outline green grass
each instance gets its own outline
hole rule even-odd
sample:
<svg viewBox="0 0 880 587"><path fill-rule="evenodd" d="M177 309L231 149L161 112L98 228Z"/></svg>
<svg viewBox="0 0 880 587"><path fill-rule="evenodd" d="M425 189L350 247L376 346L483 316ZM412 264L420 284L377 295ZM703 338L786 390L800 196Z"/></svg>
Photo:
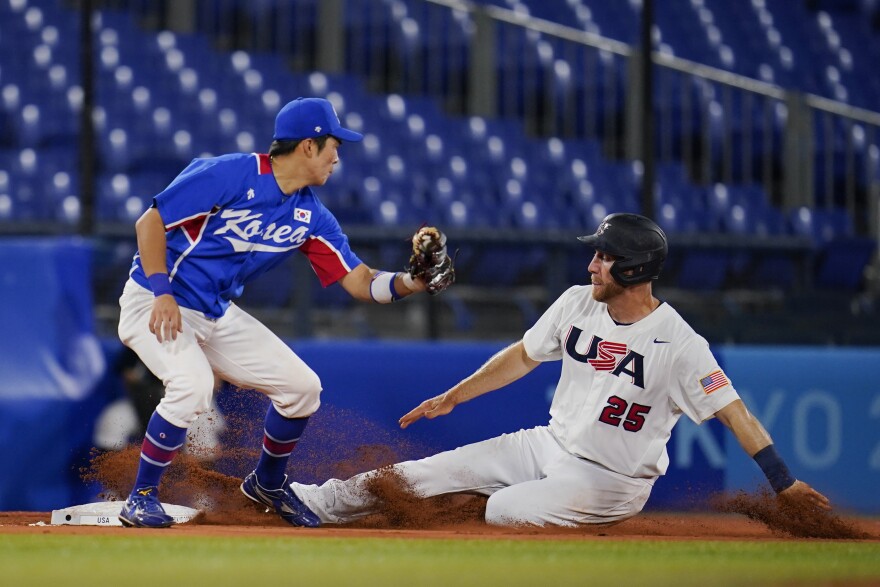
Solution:
<svg viewBox="0 0 880 587"><path fill-rule="evenodd" d="M135 586L294 587L395 585L456 587L464 585L554 587L558 585L732 585L805 584L880 584L880 543L829 542L655 541L621 540L506 540L292 537L288 538L101 535L96 536L0 534L0 584L11 587L36 585Z"/></svg>

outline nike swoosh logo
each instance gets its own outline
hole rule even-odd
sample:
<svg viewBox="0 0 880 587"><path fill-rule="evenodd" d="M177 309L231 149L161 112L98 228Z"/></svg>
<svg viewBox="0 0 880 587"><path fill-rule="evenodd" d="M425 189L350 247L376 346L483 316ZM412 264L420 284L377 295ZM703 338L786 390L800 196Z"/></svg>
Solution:
<svg viewBox="0 0 880 587"><path fill-rule="evenodd" d="M660 340L656 338L655 338L653 342L656 344L666 344L670 343L670 341Z"/></svg>

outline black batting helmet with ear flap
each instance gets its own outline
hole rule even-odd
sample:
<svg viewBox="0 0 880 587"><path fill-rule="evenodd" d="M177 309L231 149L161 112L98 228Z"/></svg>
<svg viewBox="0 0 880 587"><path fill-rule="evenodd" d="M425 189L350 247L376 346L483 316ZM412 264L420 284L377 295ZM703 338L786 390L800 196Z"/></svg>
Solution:
<svg viewBox="0 0 880 587"><path fill-rule="evenodd" d="M617 258L610 271L613 278L621 285L632 285L657 279L660 273L668 252L667 238L661 228L649 218L637 214L627 213L615 213L607 216L599 226L595 234L578 237L580 241L602 252Z"/></svg>

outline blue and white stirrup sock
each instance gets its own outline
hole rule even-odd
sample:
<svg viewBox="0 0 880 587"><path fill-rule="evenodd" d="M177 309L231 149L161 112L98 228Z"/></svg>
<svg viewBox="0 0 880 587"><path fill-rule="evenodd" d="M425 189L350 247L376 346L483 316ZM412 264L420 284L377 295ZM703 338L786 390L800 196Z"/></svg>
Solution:
<svg viewBox="0 0 880 587"><path fill-rule="evenodd" d="M185 442L187 429L174 426L154 411L148 424L144 440L142 444L138 471L133 491L147 487L158 486L161 476Z"/></svg>
<svg viewBox="0 0 880 587"><path fill-rule="evenodd" d="M274 405L270 405L265 418L264 433L261 456L256 468L256 475L260 485L268 489L275 489L280 488L284 480L286 468L290 455L308 423L309 417L297 418L286 418L277 412Z"/></svg>

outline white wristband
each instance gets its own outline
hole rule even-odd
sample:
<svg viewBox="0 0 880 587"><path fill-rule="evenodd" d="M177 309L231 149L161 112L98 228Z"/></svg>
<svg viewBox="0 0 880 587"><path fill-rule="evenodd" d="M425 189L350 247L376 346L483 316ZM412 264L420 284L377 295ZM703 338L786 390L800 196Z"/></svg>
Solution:
<svg viewBox="0 0 880 587"><path fill-rule="evenodd" d="M408 272L402 272L402 281L403 285L411 291L416 291L416 286L412 277Z"/></svg>
<svg viewBox="0 0 880 587"><path fill-rule="evenodd" d="M370 293L371 297L376 303L385 304L395 301L401 298L394 288L394 280L397 274L381 271L372 277L370 285Z"/></svg>

